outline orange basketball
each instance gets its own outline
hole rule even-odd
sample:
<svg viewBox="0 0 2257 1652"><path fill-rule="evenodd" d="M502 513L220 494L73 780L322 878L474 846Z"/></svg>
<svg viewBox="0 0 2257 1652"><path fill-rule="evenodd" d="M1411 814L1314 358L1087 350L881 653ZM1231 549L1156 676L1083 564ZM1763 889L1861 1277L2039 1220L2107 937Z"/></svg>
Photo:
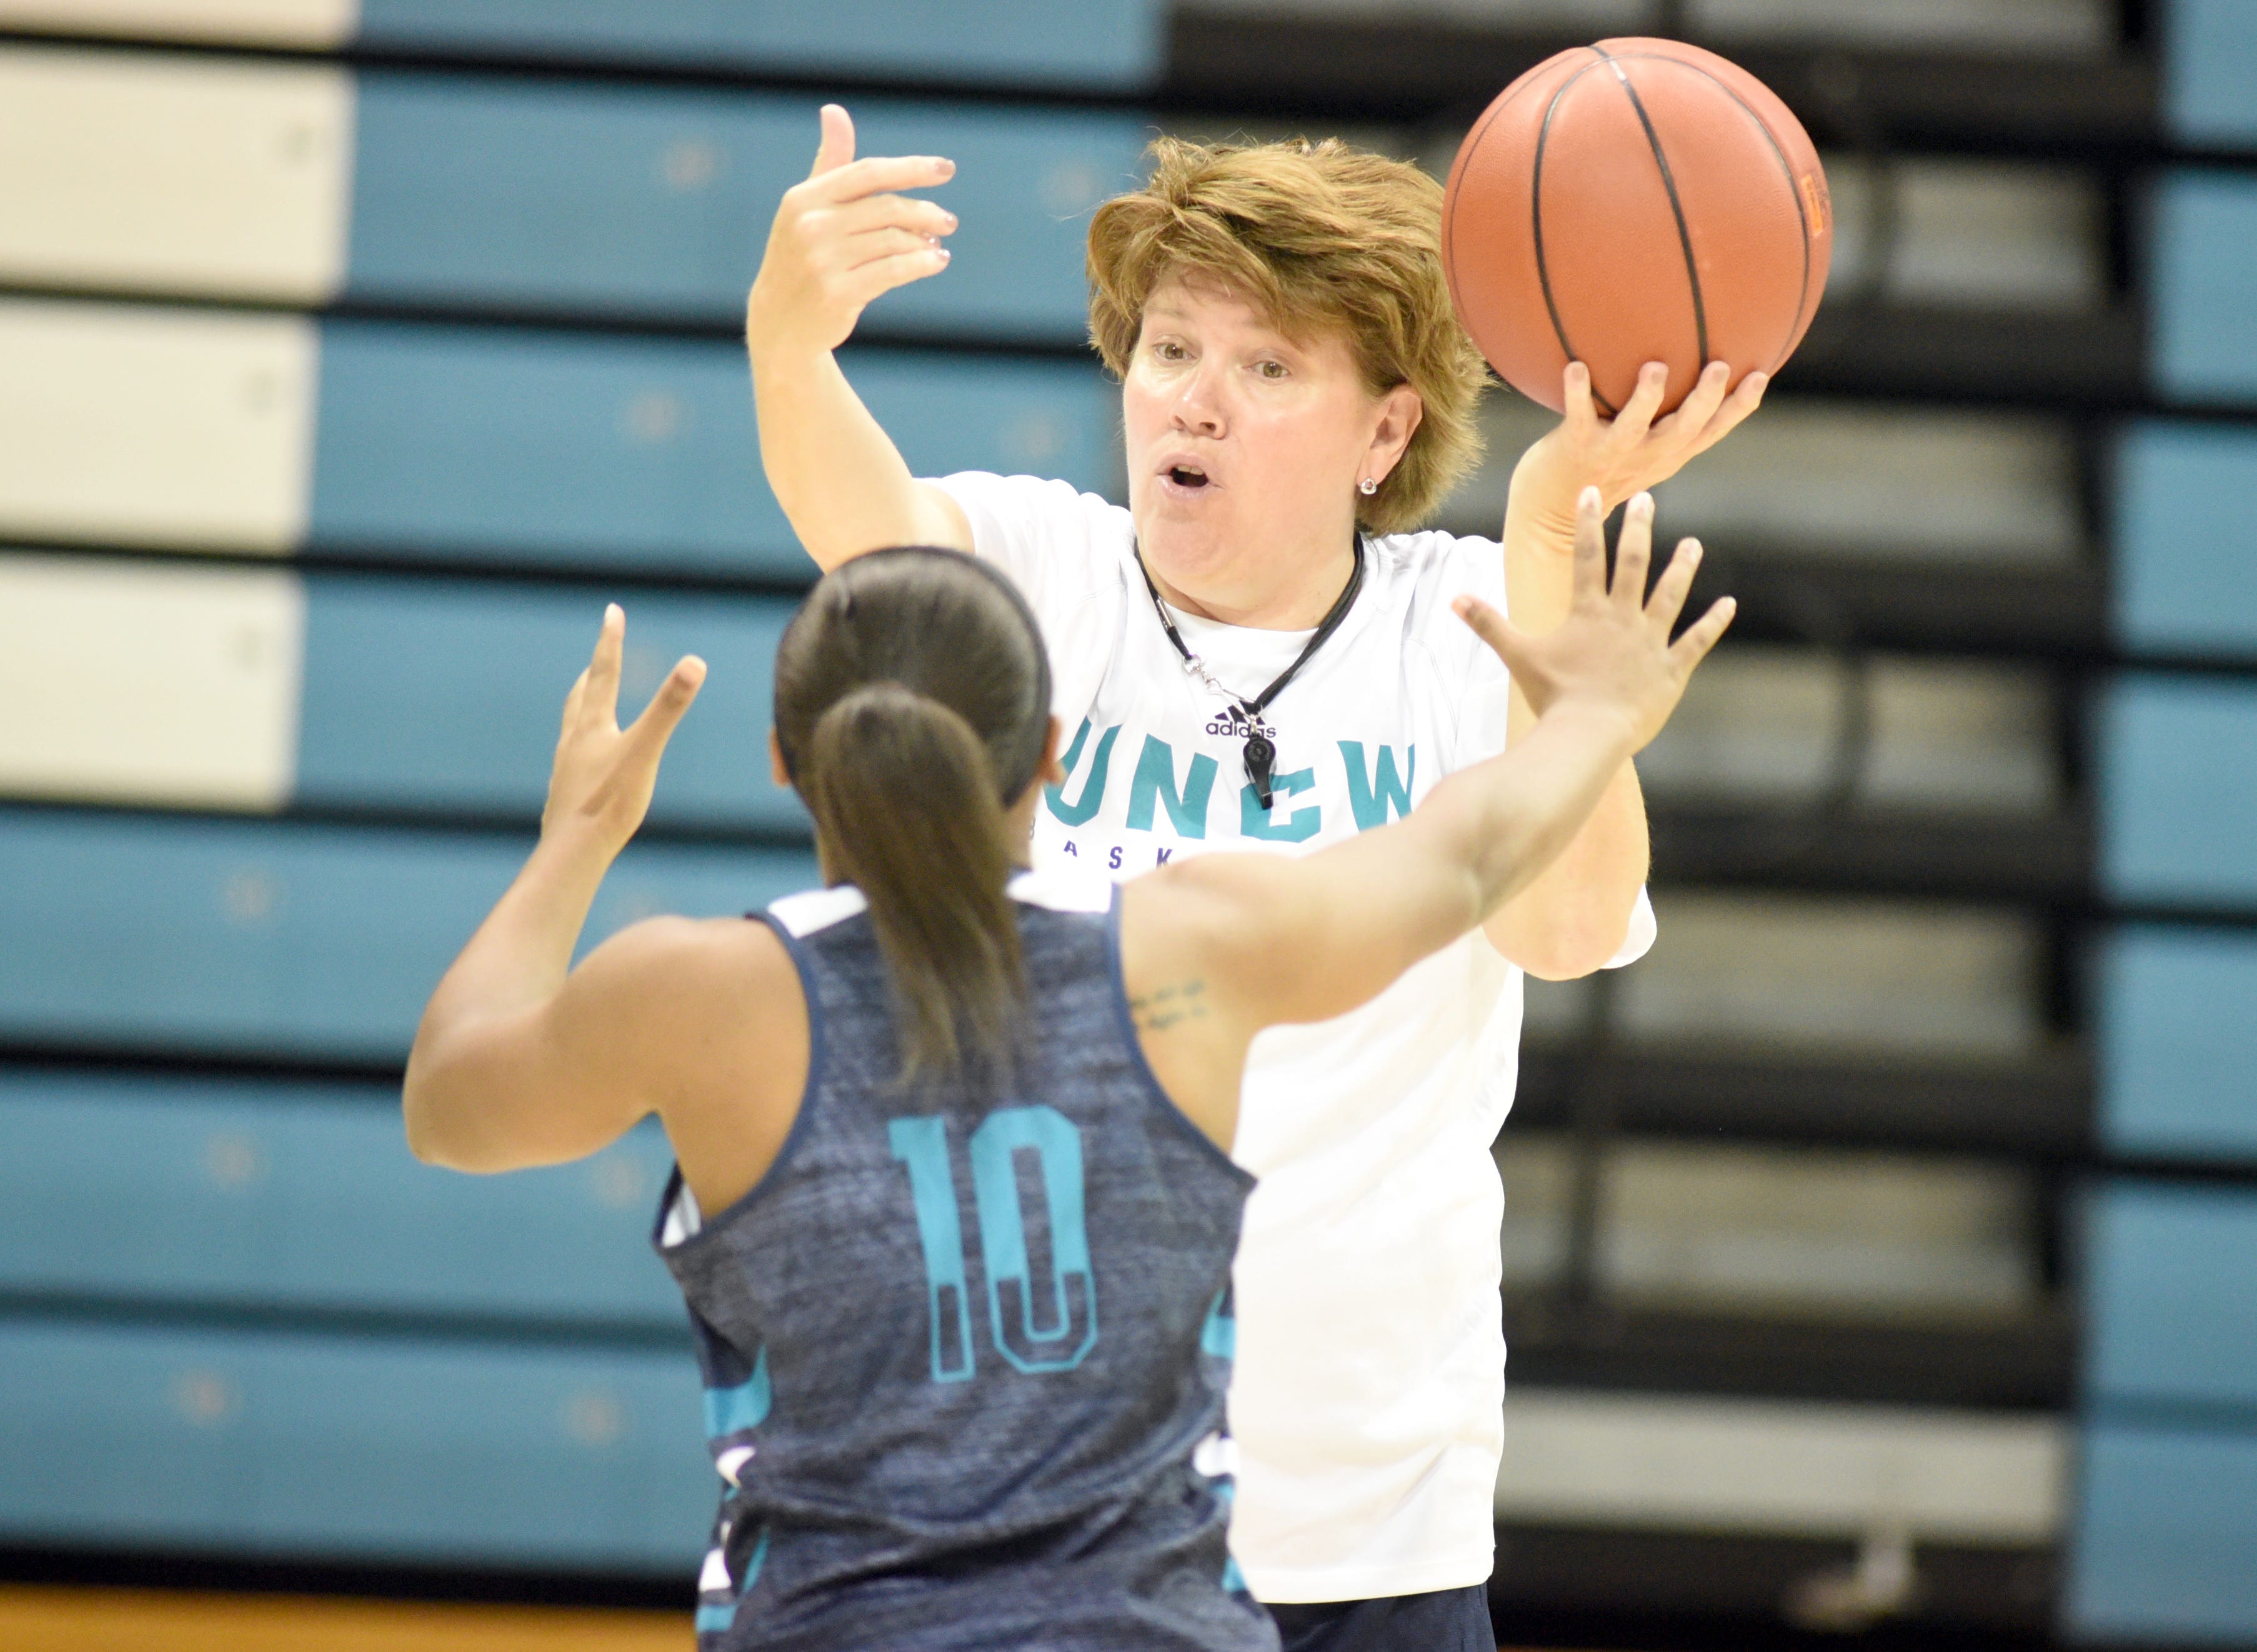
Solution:
<svg viewBox="0 0 2257 1652"><path fill-rule="evenodd" d="M1441 249L1459 319L1500 376L1533 401L1561 412L1561 371L1571 358L1587 364L1601 413L1611 416L1631 395L1641 364L1657 359L1669 365L1664 412L1683 400L1707 360L1729 362L1735 384L1748 370L1776 371L1802 339L1822 296L1830 258L1832 215L1824 174L1808 133L1782 102L1755 78L1718 55L1678 41L1623 38L1561 53L1518 77L1482 114L1461 147L1447 184Z"/></svg>

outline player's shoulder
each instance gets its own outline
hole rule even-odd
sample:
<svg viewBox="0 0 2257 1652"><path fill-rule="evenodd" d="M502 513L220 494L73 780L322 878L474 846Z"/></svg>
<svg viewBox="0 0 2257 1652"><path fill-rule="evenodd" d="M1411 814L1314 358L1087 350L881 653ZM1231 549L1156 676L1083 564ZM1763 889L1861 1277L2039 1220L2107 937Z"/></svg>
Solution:
<svg viewBox="0 0 2257 1652"><path fill-rule="evenodd" d="M1465 645L1476 639L1454 612L1450 604L1461 595L1471 595L1503 611L1507 607L1503 548L1497 540L1435 531L1424 531L1370 538L1374 572L1402 616L1406 635L1452 657L1473 658Z"/></svg>
<svg viewBox="0 0 2257 1652"><path fill-rule="evenodd" d="M971 529L974 553L1011 575L1048 624L1094 594L1122 589L1133 560L1134 521L1127 510L1062 479L962 471L932 482L962 509Z"/></svg>
<svg viewBox="0 0 2257 1652"><path fill-rule="evenodd" d="M1086 532L1109 529L1128 532L1129 512L1123 507L1064 479L978 471L964 471L930 479L930 484L950 496L976 520L984 517L995 525L1015 527L1069 526Z"/></svg>
<svg viewBox="0 0 2257 1652"><path fill-rule="evenodd" d="M770 925L741 918L696 918L666 915L640 920L613 935L602 947L611 967L660 996L696 995L706 991L741 992L747 985L757 987L789 978L795 972L787 948Z"/></svg>
<svg viewBox="0 0 2257 1652"><path fill-rule="evenodd" d="M1501 596L1503 586L1503 548L1498 540L1433 529L1367 537L1376 573L1421 597L1439 597L1443 602L1466 590L1489 598L1492 589Z"/></svg>

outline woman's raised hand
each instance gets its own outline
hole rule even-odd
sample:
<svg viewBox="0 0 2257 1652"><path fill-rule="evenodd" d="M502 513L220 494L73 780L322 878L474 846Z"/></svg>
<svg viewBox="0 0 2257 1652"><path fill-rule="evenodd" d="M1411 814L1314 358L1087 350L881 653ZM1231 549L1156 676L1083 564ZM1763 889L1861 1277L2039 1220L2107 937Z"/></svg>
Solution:
<svg viewBox="0 0 2257 1652"><path fill-rule="evenodd" d="M625 625L622 609L608 605L592 658L568 695L541 824L542 835L591 832L609 853L617 854L638 830L650 804L662 755L672 733L698 692L707 669L704 660L690 655L678 661L639 717L623 731L617 718Z"/></svg>
<svg viewBox="0 0 2257 1652"><path fill-rule="evenodd" d="M1665 417L1655 419L1666 387L1667 368L1659 361L1645 364L1630 399L1610 420L1599 416L1588 370L1580 361L1568 364L1564 374L1566 412L1560 424L1525 451L1515 471L1513 490L1530 489L1530 504L1539 512L1566 513L1585 487L1596 487L1609 512L1634 494L1667 481L1691 459L1715 446L1758 409L1768 380L1762 371L1748 371L1733 388L1727 363L1709 362L1680 406Z"/></svg>
<svg viewBox="0 0 2257 1652"><path fill-rule="evenodd" d="M1573 604L1565 622L1540 638L1514 629L1495 608L1469 596L1458 598L1454 610L1498 653L1539 716L1556 704L1573 701L1624 716L1636 749L1642 748L1666 724L1694 670L1730 625L1736 606L1731 597L1720 598L1673 644L1669 636L1688 596L1702 552L1696 540L1683 540L1646 597L1653 509L1651 495L1641 493L1631 499L1619 535L1611 583L1606 567L1603 502L1596 487L1587 487L1576 504Z"/></svg>
<svg viewBox="0 0 2257 1652"><path fill-rule="evenodd" d="M784 193L747 304L747 340L755 353L781 347L833 350L850 335L864 307L886 292L945 269L950 255L941 243L958 226L956 216L937 203L894 192L942 185L954 174L954 162L938 157L854 157L854 127L845 108L831 103L821 109L821 141L810 175Z"/></svg>

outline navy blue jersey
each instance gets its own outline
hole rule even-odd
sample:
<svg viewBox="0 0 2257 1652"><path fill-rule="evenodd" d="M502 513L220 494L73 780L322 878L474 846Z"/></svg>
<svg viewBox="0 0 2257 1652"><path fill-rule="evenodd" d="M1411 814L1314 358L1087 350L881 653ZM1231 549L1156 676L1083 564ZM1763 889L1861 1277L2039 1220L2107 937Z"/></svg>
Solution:
<svg viewBox="0 0 2257 1652"><path fill-rule="evenodd" d="M1274 1626L1245 1593L1226 1555L1228 1446L1220 1437L1230 1347L1229 1273L1250 1179L1171 1104L1143 1063L1120 979L1117 912L1108 884L1069 874L1023 875L1013 882L1029 985L1029 1037L1008 1078L955 1075L904 1089L884 964L862 896L849 886L789 898L765 914L791 951L808 1000L810 1041L809 1080L798 1116L771 1169L743 1199L702 1221L676 1175L662 1209L658 1246L687 1299L701 1360L709 1444L725 1487L700 1588L700 1649L1178 1648L1224 1652L1276 1648Z"/></svg>

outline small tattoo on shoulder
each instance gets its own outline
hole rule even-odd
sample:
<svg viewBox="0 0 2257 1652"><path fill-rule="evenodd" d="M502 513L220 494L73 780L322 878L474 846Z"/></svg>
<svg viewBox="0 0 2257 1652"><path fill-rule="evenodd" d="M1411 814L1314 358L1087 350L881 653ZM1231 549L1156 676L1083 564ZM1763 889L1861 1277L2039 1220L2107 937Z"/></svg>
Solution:
<svg viewBox="0 0 2257 1652"><path fill-rule="evenodd" d="M1129 998L1129 1006L1140 1029L1150 1032L1162 1032L1187 1021L1208 1017L1206 984L1202 978L1168 985L1146 995Z"/></svg>

